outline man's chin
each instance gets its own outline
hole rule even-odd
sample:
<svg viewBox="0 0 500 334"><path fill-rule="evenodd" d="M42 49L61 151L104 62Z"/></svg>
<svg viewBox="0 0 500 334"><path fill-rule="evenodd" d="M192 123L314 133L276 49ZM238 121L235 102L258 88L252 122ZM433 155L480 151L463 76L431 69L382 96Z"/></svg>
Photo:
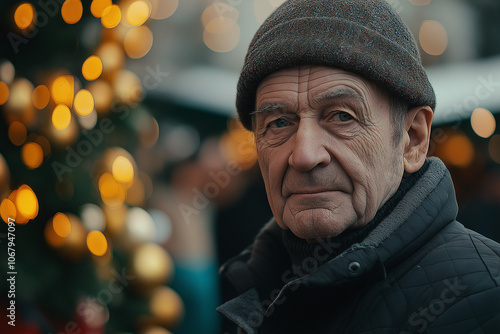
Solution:
<svg viewBox="0 0 500 334"><path fill-rule="evenodd" d="M294 218L296 219L288 219L284 216L284 221L280 225L282 228L290 230L295 236L309 241L314 240L334 237L339 235L353 224L349 223L353 219L339 219L341 215L337 215L333 220L330 214L326 217L310 215L306 217L301 217L299 212Z"/></svg>

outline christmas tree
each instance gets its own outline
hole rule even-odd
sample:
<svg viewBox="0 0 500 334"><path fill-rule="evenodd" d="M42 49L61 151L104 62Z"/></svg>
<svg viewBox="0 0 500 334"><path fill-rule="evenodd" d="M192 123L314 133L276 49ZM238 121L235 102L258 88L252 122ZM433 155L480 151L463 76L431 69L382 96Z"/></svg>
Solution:
<svg viewBox="0 0 500 334"><path fill-rule="evenodd" d="M145 81L126 68L126 64L147 54L152 46L153 35L148 25L151 20L166 19L175 12L177 2L137 0L114 3L109 0L94 0L90 3L78 0L56 0L23 2L10 0L1 2L0 87L0 211L3 222L0 232L0 257L2 281L0 297L2 319L0 329L1 333L169 333L182 321L183 302L174 290L168 287L173 274L173 264L169 253L160 245L163 241L157 232L166 221L153 216L142 208L152 192L152 180L140 170L130 152L137 145L152 146L158 138L158 123L142 105Z"/></svg>

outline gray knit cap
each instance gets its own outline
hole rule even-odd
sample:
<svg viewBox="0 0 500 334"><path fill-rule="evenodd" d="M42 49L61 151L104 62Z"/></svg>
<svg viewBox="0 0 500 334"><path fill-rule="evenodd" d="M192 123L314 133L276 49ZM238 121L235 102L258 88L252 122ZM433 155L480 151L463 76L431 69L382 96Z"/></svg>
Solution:
<svg viewBox="0 0 500 334"><path fill-rule="evenodd" d="M251 112L255 110L256 91L260 82L272 73L282 69L305 65L315 65L339 68L359 75L383 87L392 93L406 100L411 106L428 105L434 110L436 102L435 95L421 62L419 51L413 36L399 16L385 0L287 0L260 26L249 47L237 87L236 107L241 121L245 128L251 130Z"/></svg>

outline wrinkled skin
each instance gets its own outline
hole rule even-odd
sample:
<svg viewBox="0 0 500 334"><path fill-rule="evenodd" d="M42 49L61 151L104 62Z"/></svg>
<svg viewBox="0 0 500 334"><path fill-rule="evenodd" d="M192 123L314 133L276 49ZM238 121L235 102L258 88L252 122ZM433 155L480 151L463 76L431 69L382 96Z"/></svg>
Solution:
<svg viewBox="0 0 500 334"><path fill-rule="evenodd" d="M405 153L414 141L407 130L399 144L393 141L394 128L390 118L390 104L388 94L360 76L338 69L314 66L303 66L276 72L264 79L259 86L256 95L256 111L253 119L258 159L266 187L269 203L279 226L284 229L289 229L298 237L310 240L335 236L348 229L360 228L372 220L377 211L397 190L405 169L411 173L416 168L405 161ZM429 128L432 116L426 118Z"/></svg>

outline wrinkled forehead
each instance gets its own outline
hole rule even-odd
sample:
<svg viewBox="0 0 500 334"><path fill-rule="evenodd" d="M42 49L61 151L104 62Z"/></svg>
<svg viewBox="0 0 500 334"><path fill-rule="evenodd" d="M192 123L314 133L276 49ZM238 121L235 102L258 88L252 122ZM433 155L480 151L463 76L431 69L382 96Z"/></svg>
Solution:
<svg viewBox="0 0 500 334"><path fill-rule="evenodd" d="M255 98L255 103L257 110L263 101L272 97L277 97L289 95L296 93L306 93L312 97L326 93L330 90L340 90L344 91L349 90L359 95L364 99L371 100L378 100L380 97L389 99L389 95L386 90L371 81L351 72L336 68L331 67L306 65L302 66L284 69L274 72L262 80L258 86Z"/></svg>

